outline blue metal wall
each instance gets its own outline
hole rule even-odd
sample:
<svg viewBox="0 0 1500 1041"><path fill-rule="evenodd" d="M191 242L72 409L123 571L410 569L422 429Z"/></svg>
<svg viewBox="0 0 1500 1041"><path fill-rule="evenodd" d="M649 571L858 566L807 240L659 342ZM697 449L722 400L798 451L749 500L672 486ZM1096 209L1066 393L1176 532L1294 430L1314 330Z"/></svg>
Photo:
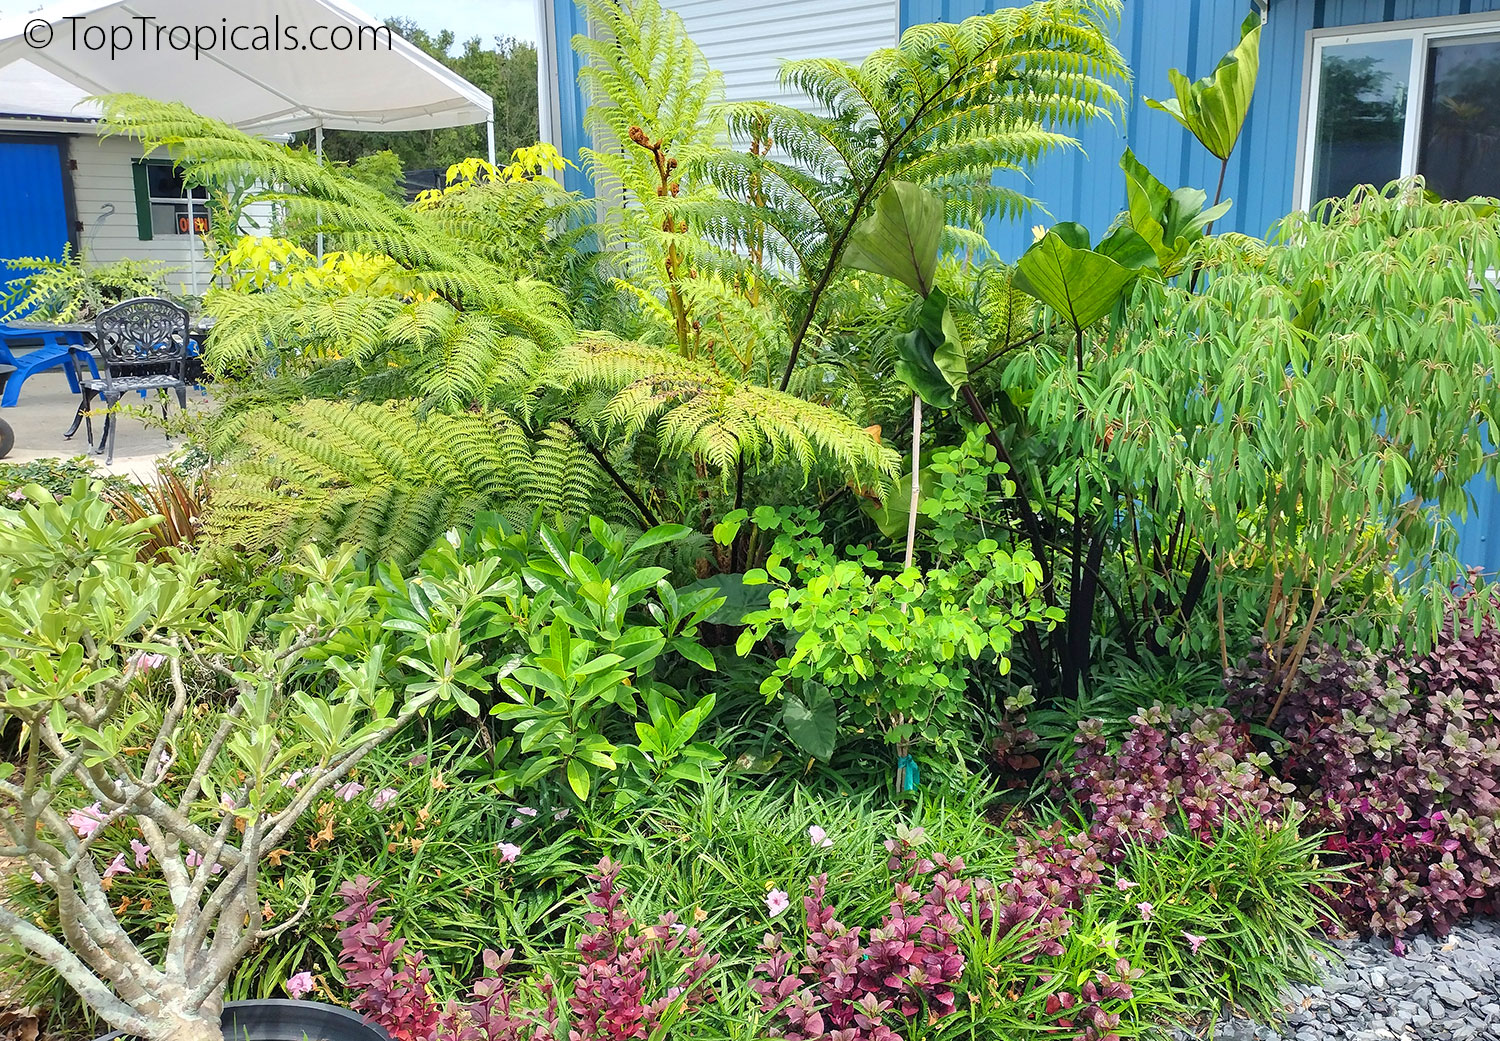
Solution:
<svg viewBox="0 0 1500 1041"><path fill-rule="evenodd" d="M1077 133L1084 150L1051 156L1032 169L1030 183L1017 177L1014 184L1041 202L1051 217L995 225L989 238L1005 259L1013 259L1031 241L1030 225L1075 219L1098 235L1124 205L1123 177L1116 164L1127 144L1156 175L1170 184L1201 187L1212 194L1220 164L1168 115L1146 107L1144 97L1172 97L1167 71L1175 66L1195 79L1208 74L1221 56L1237 42L1239 25L1252 8L1248 0L1127 0L1116 40L1134 74L1123 115L1115 125L1097 124ZM1269 19L1263 33L1257 95L1226 178L1225 193L1235 206L1218 228L1260 235L1291 209L1306 39L1310 29L1412 18L1446 16L1500 10L1500 0L1271 0ZM933 21L954 21L1007 6L1021 6L1024 0L902 0L902 27Z"/></svg>
<svg viewBox="0 0 1500 1041"><path fill-rule="evenodd" d="M14 139L0 139L0 188L3 192L3 201L0 205L0 260L22 257L60 257L69 238L67 207L59 145L50 141L33 142ZM19 272L0 270L0 282L19 276Z"/></svg>
<svg viewBox="0 0 1500 1041"><path fill-rule="evenodd" d="M571 161L578 164L580 149L590 144L584 125L585 99L579 77L580 58L571 46L573 36L587 33L586 19L573 0L553 0L553 26L557 46L556 65L558 78L557 91L561 137L556 147ZM593 196L592 184L581 169L565 171L563 181L566 189Z"/></svg>

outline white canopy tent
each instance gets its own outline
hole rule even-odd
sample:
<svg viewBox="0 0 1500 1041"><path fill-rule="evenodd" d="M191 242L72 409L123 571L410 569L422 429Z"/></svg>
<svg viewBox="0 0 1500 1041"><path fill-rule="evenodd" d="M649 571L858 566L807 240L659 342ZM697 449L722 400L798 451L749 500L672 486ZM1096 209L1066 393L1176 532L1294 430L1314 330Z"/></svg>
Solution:
<svg viewBox="0 0 1500 1041"><path fill-rule="evenodd" d="M65 0L33 13L0 18L0 115L86 121L98 118L99 108L86 99L94 94L135 93L161 100L182 102L202 114L266 136L313 129L320 160L324 129L394 132L487 123L488 159L495 162L493 104L488 95L345 0L237 0L232 4L207 4L197 0ZM196 228L189 197L189 227Z"/></svg>
<svg viewBox="0 0 1500 1041"><path fill-rule="evenodd" d="M186 103L201 113L257 133L270 135L312 129L398 131L452 127L494 121L491 98L364 12L341 0L237 0L232 4L205 4L200 0L66 0L31 14L0 18L0 75L14 63L26 63L34 69L13 74L0 98L0 112L8 114L64 114L26 112L28 97L8 88L29 85L37 91L36 101L55 111L67 99L58 95L57 79L75 88L71 116L98 115L79 103L89 95L129 92Z"/></svg>

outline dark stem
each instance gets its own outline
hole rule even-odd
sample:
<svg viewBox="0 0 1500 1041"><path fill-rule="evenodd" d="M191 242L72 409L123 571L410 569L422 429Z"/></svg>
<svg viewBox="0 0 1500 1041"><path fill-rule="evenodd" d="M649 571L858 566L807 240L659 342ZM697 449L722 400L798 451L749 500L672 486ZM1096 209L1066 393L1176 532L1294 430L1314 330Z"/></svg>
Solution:
<svg viewBox="0 0 1500 1041"><path fill-rule="evenodd" d="M741 573L744 568L744 559L749 525L742 524L731 545L730 564L730 573ZM744 492L745 468L742 452L737 459L737 471L733 509L737 511L742 508Z"/></svg>
<svg viewBox="0 0 1500 1041"><path fill-rule="evenodd" d="M1229 160L1227 156L1222 160L1213 205L1217 206L1221 199ZM1195 264L1188 286L1189 294L1195 292L1198 279L1202 269L1200 265ZM1213 222L1205 228L1205 237L1212 235Z"/></svg>
<svg viewBox="0 0 1500 1041"><path fill-rule="evenodd" d="M1098 594L1100 589L1099 570L1106 539L1102 531L1091 538L1086 561L1076 569L1077 583L1070 598L1068 629L1068 659L1067 672L1073 684L1065 687L1065 691L1075 692L1078 686L1087 684L1090 659L1090 639Z"/></svg>
<svg viewBox="0 0 1500 1041"><path fill-rule="evenodd" d="M798 359L801 346L814 319L818 305L836 270L848 240L888 164L913 130L927 113L942 97L944 92L965 75L968 70L984 62L988 49L1002 45L997 39L979 52L974 61L962 65L953 73L916 109L898 132L891 138L874 168L874 173L859 194L841 230L831 243L829 258L811 292L806 310L792 341L789 358L779 385L781 392L786 390Z"/></svg>
<svg viewBox="0 0 1500 1041"><path fill-rule="evenodd" d="M993 353L981 363L969 369L969 375L972 376L1003 356L1012 352L1040 338L1047 330L1040 330L1010 345L1009 344Z"/></svg>
<svg viewBox="0 0 1500 1041"><path fill-rule="evenodd" d="M565 419L561 421L572 430L584 447L637 510L649 528L658 526L660 522L645 503L611 464L600 450L570 421Z"/></svg>

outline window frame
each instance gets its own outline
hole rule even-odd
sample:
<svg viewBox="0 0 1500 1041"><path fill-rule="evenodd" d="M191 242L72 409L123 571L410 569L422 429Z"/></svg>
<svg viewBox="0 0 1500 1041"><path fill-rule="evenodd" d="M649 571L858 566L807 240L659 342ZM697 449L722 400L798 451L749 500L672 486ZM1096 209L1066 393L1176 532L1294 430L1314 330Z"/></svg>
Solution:
<svg viewBox="0 0 1500 1041"><path fill-rule="evenodd" d="M1500 34L1500 11L1477 14L1368 23L1310 30L1306 38L1294 186L1293 210L1305 210L1320 200L1311 200L1314 170L1312 149L1324 50L1328 47L1356 43L1402 40L1411 41L1411 58L1404 124L1400 177L1410 177L1416 172L1421 115L1425 106L1428 49L1432 42L1466 37Z"/></svg>
<svg viewBox="0 0 1500 1041"><path fill-rule="evenodd" d="M202 209L206 215L208 202L206 190L200 187L194 188L184 184L184 195L175 198L150 195L150 171L151 167L175 169L176 163L173 159L144 156L132 160L132 176L137 212L137 232L139 241L155 241L157 237L154 225L152 210L154 205L181 205L193 199L189 211L196 221L196 211ZM205 195L201 198L191 193L205 190ZM175 233L171 238L176 239Z"/></svg>

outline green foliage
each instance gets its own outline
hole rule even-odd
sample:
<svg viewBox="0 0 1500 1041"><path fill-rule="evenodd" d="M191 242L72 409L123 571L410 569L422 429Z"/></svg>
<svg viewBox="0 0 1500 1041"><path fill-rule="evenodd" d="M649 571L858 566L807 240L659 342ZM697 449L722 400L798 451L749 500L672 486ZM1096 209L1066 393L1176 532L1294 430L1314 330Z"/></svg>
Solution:
<svg viewBox="0 0 1500 1041"><path fill-rule="evenodd" d="M61 258L10 258L3 261L4 268L24 273L0 283L0 324L19 319L62 323L91 322L101 312L116 303L139 296L169 296L166 288L169 269L159 262L124 259L102 263L89 262L68 243Z"/></svg>
<svg viewBox="0 0 1500 1041"><path fill-rule="evenodd" d="M404 403L354 405L311 400L272 412L259 410L220 427L211 443L232 465L214 482L214 502L206 520L209 538L218 545L256 550L287 549L309 541L325 546L354 545L403 564L413 561L451 529L467 529L481 512L494 509L521 523L537 509L553 521L599 512L621 516L608 479L572 428L558 423L534 432L501 411L451 414L421 412Z"/></svg>
<svg viewBox="0 0 1500 1041"><path fill-rule="evenodd" d="M363 660L383 651L380 668L388 684L431 702L433 718L496 718L502 722L488 747L489 772L500 791L531 792L553 785L576 803L609 796L626 803L652 788L705 778L704 768L722 757L696 734L715 705L713 695L690 699L668 680L668 666L680 661L711 672L715 661L699 642L698 628L724 602L715 588L679 589L668 580L669 569L647 562L689 535L684 525L654 527L632 541L596 517L585 528L555 529L534 519L530 527L514 526L494 514L480 517L466 536L452 530L423 552L412 570L388 561L368 569L350 568L338 577L345 586L368 588L373 607L368 619L325 644L319 658Z"/></svg>
<svg viewBox="0 0 1500 1041"><path fill-rule="evenodd" d="M943 202L937 195L909 182L893 180L875 201L872 212L853 229L843 261L846 267L880 274L898 281L924 298L931 292L943 227Z"/></svg>
<svg viewBox="0 0 1500 1041"><path fill-rule="evenodd" d="M1190 248L1204 237L1215 221L1229 210L1232 204L1228 199L1206 209L1207 193L1200 189L1186 188L1169 190L1127 149L1121 156L1120 165L1126 176L1127 207L1126 216L1130 226L1149 243L1156 255L1157 265L1165 278L1179 273Z"/></svg>
<svg viewBox="0 0 1500 1041"><path fill-rule="evenodd" d="M284 627L275 638L261 639L258 609L246 613L225 606L203 558L180 552L144 562L137 560L154 517L127 523L112 519L98 489L81 479L62 500L31 484L24 509L0 513L0 586L9 592L0 620L0 729L17 728L22 739L14 761L0 768L0 823L9 856L54 899L44 915L30 920L0 905L0 937L49 966L114 1027L137 1035L164 1036L208 1011L215 1026L222 989L240 959L259 941L281 930L263 917L259 864L313 804L385 737L419 712L425 698L397 699L378 679L378 664L329 660L321 670L309 667L310 648L358 617L368 600L363 590L314 582L287 605ZM167 885L156 930L132 933L129 903L110 900L114 875L129 873L121 836L130 835L137 868L154 861ZM290 679L304 669L318 675L323 687L316 695ZM208 740L187 741L192 718Z"/></svg>
<svg viewBox="0 0 1500 1041"><path fill-rule="evenodd" d="M1394 638L1397 619L1410 617L1401 637L1414 643L1431 639L1446 591L1458 575L1452 519L1471 509L1465 484L1477 475L1496 477L1495 462L1481 448L1479 419L1499 405L1492 380L1471 378L1495 366L1494 323L1500 319L1500 293L1484 278L1472 284L1468 274L1500 264L1500 239L1485 209L1427 200L1413 184L1398 184L1326 204L1315 217L1292 216L1263 255L1231 255L1214 267L1201 293L1153 280L1138 280L1130 308L1099 339L1081 376L1041 347L1011 365L1006 378L1036 388L1030 409L1035 421L1090 459L1106 444L1110 470L1081 470L1085 500L1100 498L1135 524L1141 540L1153 539L1200 576L1205 599L1219 606L1216 625L1185 628L1181 619L1161 618L1156 639L1188 651L1217 643L1224 657L1237 630L1258 631L1270 652L1277 681L1292 675L1308 641L1335 606L1342 635L1377 641ZM1149 604L1181 577L1153 575L1143 555L1130 599ZM1403 610L1377 610L1393 587Z"/></svg>
<svg viewBox="0 0 1500 1041"><path fill-rule="evenodd" d="M1072 221L1056 224L1017 261L1015 286L1053 309L1079 334L1113 310L1142 269L1156 265L1156 251L1137 233L1129 227L1118 227L1091 249L1087 230Z"/></svg>
<svg viewBox="0 0 1500 1041"><path fill-rule="evenodd" d="M914 742L933 745L945 753L961 752L968 736L964 721L970 663L990 659L1001 677L1009 673L1012 638L1027 623L1042 623L1049 617L1038 595L1038 571L1026 550L1006 551L993 539L978 539L965 546L951 545L939 568L895 572L870 550L839 557L818 537L823 523L803 515L780 516L763 506L753 516L758 528L781 530L763 568L746 574L746 583L774 582L768 609L748 615L737 648L741 654L779 628L786 630L786 654L760 688L769 699L783 698L783 721L804 752L826 758L833 750L827 733L834 717L843 736L876 732L903 751ZM943 498L934 507L942 524Z"/></svg>
<svg viewBox="0 0 1500 1041"><path fill-rule="evenodd" d="M721 95L722 77L710 68L686 32L678 13L663 8L656 0L584 0L579 4L589 23L591 34L575 36L572 44L582 60L578 78L590 101L584 117L585 127L597 147L581 151L598 196L612 201L601 230L605 243L623 250L618 254L620 287L663 322L679 352L689 351L693 338L684 283L691 278L688 268L708 256L707 243L689 232L681 217L684 204L705 198L702 188L684 180L684 171L715 146L722 134L722 121L711 114Z"/></svg>
<svg viewBox="0 0 1500 1041"><path fill-rule="evenodd" d="M1258 72L1262 20L1259 12L1251 12L1241 26L1241 39L1235 48L1223 57L1209 76L1194 82L1174 67L1168 74L1176 96L1164 102L1146 98L1147 105L1169 114L1198 139L1208 151L1226 163L1237 142L1251 103Z"/></svg>
<svg viewBox="0 0 1500 1041"><path fill-rule="evenodd" d="M1111 79L1124 77L1124 63L1111 43L1106 22L1119 8L1107 0L1047 0L947 24L918 25L905 31L897 47L878 50L857 67L839 61L814 58L786 62L781 75L784 86L810 96L818 108L810 111L775 102L743 102L726 107L731 133L767 145L744 153L720 151L707 163L707 172L728 198L697 211L708 226L756 249L799 279L787 303L791 353L780 385L786 386L858 223L893 180L931 188L943 196L949 243L984 252L983 225L988 218L1022 213L1031 200L993 178L996 170L1019 170L1047 153L1076 144L1062 129L1105 115L1121 101Z"/></svg>
<svg viewBox="0 0 1500 1041"><path fill-rule="evenodd" d="M1322 977L1318 959L1329 955L1330 947L1318 938L1320 926L1332 917L1324 896L1337 873L1318 864L1319 836L1301 837L1295 821L1247 822L1226 820L1211 844L1173 830L1159 846L1128 846L1119 872L1133 884L1128 890L1102 885L1082 910L1080 925L1110 930L1115 948L1145 975L1137 985L1161 991L1189 1010L1234 1006L1261 1022L1276 1022L1283 1013L1283 994L1288 985L1317 983Z"/></svg>

